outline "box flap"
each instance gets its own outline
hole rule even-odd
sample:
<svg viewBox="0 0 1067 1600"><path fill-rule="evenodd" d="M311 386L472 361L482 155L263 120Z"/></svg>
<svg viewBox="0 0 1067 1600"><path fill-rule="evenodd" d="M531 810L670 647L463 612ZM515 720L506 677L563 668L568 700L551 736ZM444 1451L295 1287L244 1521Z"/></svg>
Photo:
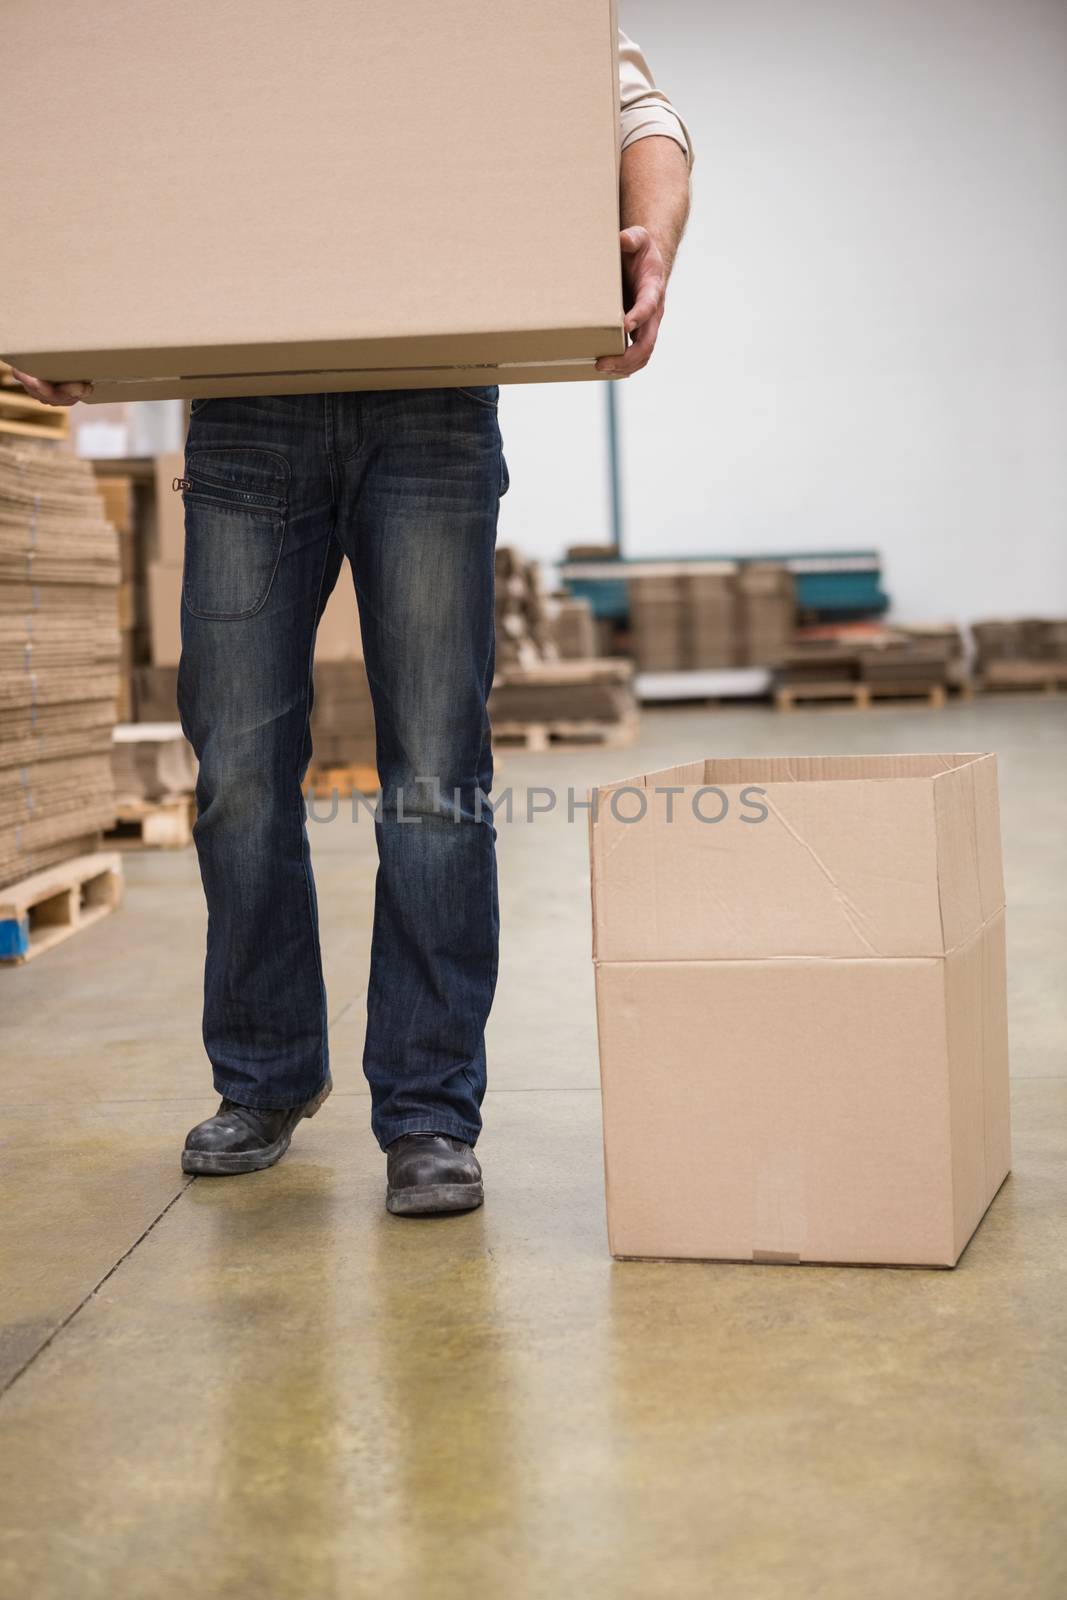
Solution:
<svg viewBox="0 0 1067 1600"><path fill-rule="evenodd" d="M984 754L937 776L934 781L939 890L945 949L952 949L968 939L1004 906L1004 890L996 755Z"/></svg>
<svg viewBox="0 0 1067 1600"><path fill-rule="evenodd" d="M603 961L842 957L935 956L946 949L938 849L953 866L948 875L949 930L972 925L982 903L996 904L999 854L992 849L998 821L985 756L924 755L712 758L601 787L592 834L596 957ZM980 819L984 855L991 857L968 901L966 859L974 872L973 816ZM941 839L935 814L935 782L957 775L959 781L946 787ZM968 797L969 832L952 820L963 813L962 797Z"/></svg>

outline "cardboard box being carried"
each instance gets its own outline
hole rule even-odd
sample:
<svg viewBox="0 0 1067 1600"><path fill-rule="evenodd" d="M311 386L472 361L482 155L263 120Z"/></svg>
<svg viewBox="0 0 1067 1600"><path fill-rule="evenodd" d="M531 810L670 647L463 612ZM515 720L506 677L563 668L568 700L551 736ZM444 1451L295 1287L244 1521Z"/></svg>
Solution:
<svg viewBox="0 0 1067 1600"><path fill-rule="evenodd" d="M1 349L19 368L53 379L93 379L95 400L289 393L594 378L596 358L624 349L618 233L618 49L613 0L534 6L527 0L412 0L406 5L325 0L313 6L264 8L259 0L202 0L132 9L126 0L54 0L47 6L9 6L3 15L4 92L0 102L6 213L19 227L0 230ZM74 137L41 129L41 106L87 106Z"/></svg>
<svg viewBox="0 0 1067 1600"><path fill-rule="evenodd" d="M615 1256L954 1266L1010 1167L1003 891L995 756L963 755L710 759L600 789L591 830L595 959L604 1113L609 1238Z"/></svg>

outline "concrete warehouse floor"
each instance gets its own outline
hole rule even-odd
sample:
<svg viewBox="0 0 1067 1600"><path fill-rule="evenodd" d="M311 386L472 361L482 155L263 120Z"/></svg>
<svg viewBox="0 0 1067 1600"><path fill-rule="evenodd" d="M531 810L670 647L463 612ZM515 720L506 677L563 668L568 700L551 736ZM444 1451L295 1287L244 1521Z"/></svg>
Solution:
<svg viewBox="0 0 1067 1600"><path fill-rule="evenodd" d="M276 1170L237 1180L182 1180L177 1153L187 1127L214 1108L197 1019L204 917L194 853L128 855L125 909L25 968L0 973L4 1025L3 1294L0 1594L20 1600L153 1596L410 1597L414 1600L671 1597L1028 1600L1067 1595L1063 1510L1067 1479L1067 1047L1067 699L866 713L656 712L633 751L505 755L501 786L586 784L713 752L997 749L1001 754L1010 932L1016 1168L955 1272L611 1263L604 1230L585 830L557 816L501 828L504 940L483 1145L489 1199L482 1213L422 1223L389 1219L358 1061L374 866L371 826L340 820L313 828L332 1012L336 1094Z"/></svg>

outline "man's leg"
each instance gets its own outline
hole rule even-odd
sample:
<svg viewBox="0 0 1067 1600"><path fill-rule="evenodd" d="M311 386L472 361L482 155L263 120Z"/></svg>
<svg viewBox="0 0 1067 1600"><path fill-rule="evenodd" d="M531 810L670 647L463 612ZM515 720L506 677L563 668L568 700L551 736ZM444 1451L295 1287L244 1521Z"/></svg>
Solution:
<svg viewBox="0 0 1067 1600"><path fill-rule="evenodd" d="M353 561L369 681L375 708L382 808L376 831L379 855L364 1065L373 1098L372 1128L383 1148L415 1135L444 1135L460 1146L473 1146L479 1134L486 1075L484 1032L497 974L498 916L493 817L480 798L491 790L492 762L486 703L493 671L493 571L498 502L506 480L493 390L393 391L347 398L350 452L342 485L339 533Z"/></svg>
<svg viewBox="0 0 1067 1600"><path fill-rule="evenodd" d="M182 724L199 758L195 839L209 912L203 1032L216 1086L225 1103L218 1116L192 1131L183 1160L188 1171L234 1172L271 1164L287 1148L293 1125L320 1102L329 1085L326 1007L301 783L310 755L311 666L316 623L337 575L342 554L333 534L334 498L325 440L323 396L212 400L195 406L185 456L186 539L179 700Z"/></svg>

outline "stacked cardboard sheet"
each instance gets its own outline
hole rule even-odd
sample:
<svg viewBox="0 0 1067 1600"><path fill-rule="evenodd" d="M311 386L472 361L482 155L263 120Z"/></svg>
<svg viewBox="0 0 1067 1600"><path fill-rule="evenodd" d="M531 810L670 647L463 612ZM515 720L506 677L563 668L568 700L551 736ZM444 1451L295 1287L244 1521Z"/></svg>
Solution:
<svg viewBox="0 0 1067 1600"><path fill-rule="evenodd" d="M972 628L976 650L976 666L988 685L1062 680L1067 671L1067 618L1028 618L1024 619L995 619L973 623Z"/></svg>
<svg viewBox="0 0 1067 1600"><path fill-rule="evenodd" d="M139 722L155 723L172 722L178 718L177 680L178 676L178 666L134 666L130 678L130 692L135 720Z"/></svg>
<svg viewBox="0 0 1067 1600"><path fill-rule="evenodd" d="M765 666L777 663L788 649L796 621L795 581L784 565L770 562L706 562L693 565L685 563L655 563L631 573L628 582L633 651L640 670L646 672L721 669L750 665Z"/></svg>
<svg viewBox="0 0 1067 1600"><path fill-rule="evenodd" d="M807 684L865 684L890 690L894 687L930 689L964 680L964 647L961 632L954 624L896 625L857 623L800 629L781 658L777 681L780 686L802 687Z"/></svg>
<svg viewBox="0 0 1067 1600"><path fill-rule="evenodd" d="M184 453L179 451L154 456L96 460L93 465L108 517L118 531L121 573L118 597L118 624L120 631L120 723L173 721L177 716L175 685L180 649L180 612L184 543L184 508L181 495L173 486L183 475ZM138 689L143 686L144 700L139 702Z"/></svg>
<svg viewBox="0 0 1067 1600"><path fill-rule="evenodd" d="M594 657L599 653L599 642L598 633L590 602L584 598L566 598L558 601L552 625L552 634L559 657L566 660L579 660Z"/></svg>
<svg viewBox="0 0 1067 1600"><path fill-rule="evenodd" d="M650 572L633 576L629 581L630 615L634 654L638 667L645 672L681 670L687 666L685 578L678 571Z"/></svg>
<svg viewBox="0 0 1067 1600"><path fill-rule="evenodd" d="M495 725L577 723L629 726L637 717L632 663L623 659L599 658L586 661L547 661L522 669L506 669L497 675L490 699L490 714Z"/></svg>
<svg viewBox="0 0 1067 1600"><path fill-rule="evenodd" d="M685 604L684 621L685 666L694 669L715 669L732 667L744 657L736 574L734 570L717 571L703 570L687 574L682 580Z"/></svg>
<svg viewBox="0 0 1067 1600"><path fill-rule="evenodd" d="M528 667L546 659L556 659L559 653L554 634L554 625L542 586L540 568L536 562L527 561L515 547L503 545L497 547L495 561L495 595L496 663L498 668Z"/></svg>
<svg viewBox="0 0 1067 1600"><path fill-rule="evenodd" d="M179 725L173 722L146 723L120 725L114 729L112 749L112 766L117 799L124 802L137 801L157 802L171 797L192 794L195 788L197 772L196 758Z"/></svg>
<svg viewBox="0 0 1067 1600"><path fill-rule="evenodd" d="M118 547L115 529L107 522L90 467L60 445L28 439L0 438L0 883L10 883L54 862L92 850L114 814L110 751L118 685L119 636L117 627Z"/></svg>
<svg viewBox="0 0 1067 1600"><path fill-rule="evenodd" d="M350 564L346 558L318 626L314 655L314 700L311 723L314 768L363 767L373 769L376 762L375 727L369 683L363 658L360 624Z"/></svg>
<svg viewBox="0 0 1067 1600"><path fill-rule="evenodd" d="M776 665L787 654L796 624L797 609L794 579L786 567L780 563L754 561L743 565L738 575L739 641L739 665Z"/></svg>
<svg viewBox="0 0 1067 1600"><path fill-rule="evenodd" d="M319 769L356 765L374 766L376 757L374 716L366 670L362 660L335 661L317 660L314 671L314 706L312 714L312 741L314 762Z"/></svg>
<svg viewBox="0 0 1067 1600"><path fill-rule="evenodd" d="M596 634L588 602L550 602L544 594L538 563L525 560L514 547L500 546L496 556L496 674L488 706L496 734L511 736L532 728L595 732L597 737L630 734L637 718L632 662L595 656Z"/></svg>

